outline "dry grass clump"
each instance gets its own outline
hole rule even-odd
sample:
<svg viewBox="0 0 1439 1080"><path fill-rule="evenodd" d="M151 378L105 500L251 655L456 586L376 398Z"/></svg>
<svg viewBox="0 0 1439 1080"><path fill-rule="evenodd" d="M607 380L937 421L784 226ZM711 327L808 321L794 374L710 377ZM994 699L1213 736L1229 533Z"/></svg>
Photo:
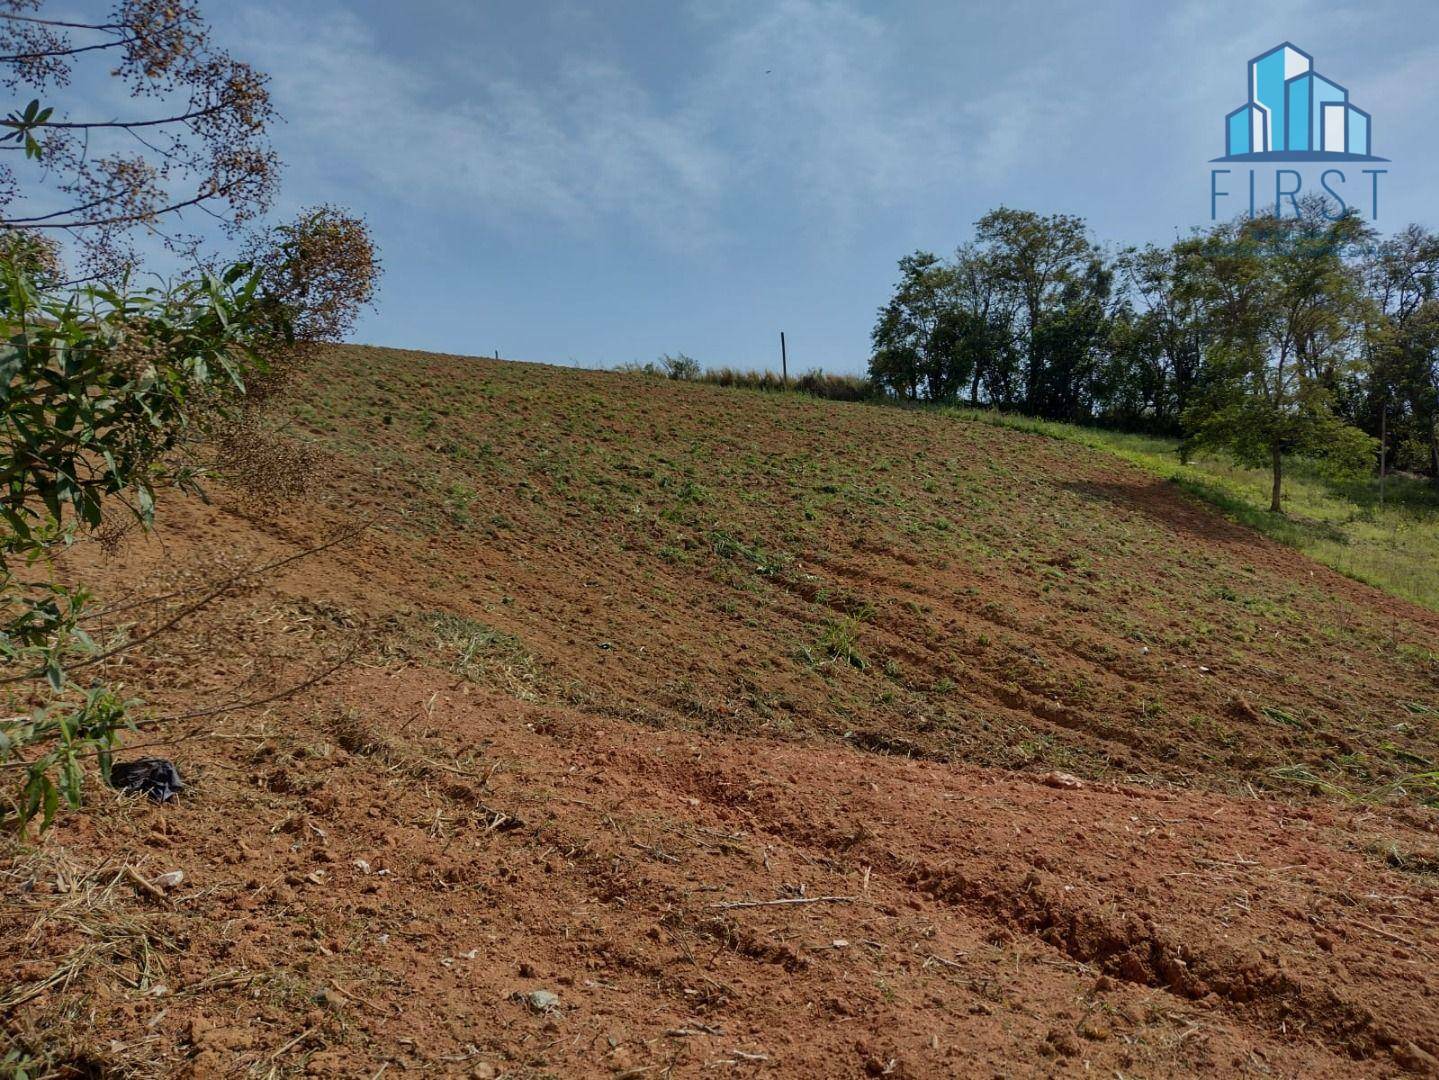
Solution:
<svg viewBox="0 0 1439 1080"><path fill-rule="evenodd" d="M338 745L348 753L390 761L397 759L399 750L395 743L368 718L353 708L338 708L330 715L325 726Z"/></svg>
<svg viewBox="0 0 1439 1080"><path fill-rule="evenodd" d="M167 994L166 957L180 951L164 924L169 903L164 892L152 883L154 870L113 859L88 867L61 847L52 845L29 851L14 849L0 872L7 935L17 935L27 962L10 974L0 992L0 1012L6 1019L0 1034L0 1076L107 1075L131 1071L125 1046L112 1042L102 1046L73 1034L88 1027L72 1023L78 1016L93 1016L99 999L128 994Z"/></svg>

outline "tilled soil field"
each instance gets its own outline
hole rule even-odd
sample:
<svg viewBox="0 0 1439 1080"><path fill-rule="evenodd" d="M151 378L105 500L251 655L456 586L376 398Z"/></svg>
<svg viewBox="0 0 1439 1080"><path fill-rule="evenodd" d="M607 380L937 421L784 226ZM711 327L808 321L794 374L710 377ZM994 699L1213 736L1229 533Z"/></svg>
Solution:
<svg viewBox="0 0 1439 1080"><path fill-rule="evenodd" d="M178 762L190 789L163 808L105 793L6 854L0 998L11 1053L62 1074L607 1076L1422 1075L1439 1071L1439 836L1426 780L1439 754L1439 617L1333 574L1106 457L1066 444L931 414L665 383L651 379L354 347L335 350L291 405L288 432L320 454L308 497L215 490L210 500L167 499L156 533L74 551L74 575L96 583L109 634L142 637L212 590L218 596L105 671L149 703L154 717L121 757L158 752Z"/></svg>

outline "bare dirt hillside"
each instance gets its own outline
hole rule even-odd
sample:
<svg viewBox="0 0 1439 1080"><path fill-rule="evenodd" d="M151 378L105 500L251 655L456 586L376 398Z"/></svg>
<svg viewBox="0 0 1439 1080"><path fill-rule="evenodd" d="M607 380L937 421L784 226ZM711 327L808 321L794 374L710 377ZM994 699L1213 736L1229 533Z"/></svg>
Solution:
<svg viewBox="0 0 1439 1080"><path fill-rule="evenodd" d="M177 761L192 788L163 808L101 792L44 838L5 850L0 997L9 1049L61 1074L602 1076L1439 1075L1439 818L1419 777L1439 760L1439 617L1348 580L1225 520L1144 474L1070 444L927 414L498 362L348 346L331 352L291 406L291 431L323 454L312 500L168 499L157 532L70 557L114 613L110 631L138 637L169 622L213 582L328 542L326 549L240 582L106 673L143 696L163 723L129 739ZM174 869L185 879L167 891L147 886Z"/></svg>

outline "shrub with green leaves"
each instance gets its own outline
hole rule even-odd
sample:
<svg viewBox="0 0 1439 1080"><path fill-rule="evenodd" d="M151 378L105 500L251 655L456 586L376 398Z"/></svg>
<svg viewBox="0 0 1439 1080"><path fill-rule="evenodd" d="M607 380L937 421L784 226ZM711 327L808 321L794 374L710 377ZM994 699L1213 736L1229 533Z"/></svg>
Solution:
<svg viewBox="0 0 1439 1080"><path fill-rule="evenodd" d="M659 364L663 372L669 379L681 381L691 381L697 379L701 373L701 368L697 360L681 352L673 355L665 354L659 358Z"/></svg>
<svg viewBox="0 0 1439 1080"><path fill-rule="evenodd" d="M0 595L0 678L15 697L44 702L24 714L0 719L0 770L19 777L18 790L6 784L9 821L24 823L38 815L47 827L62 801L73 807L80 803L83 762L93 759L107 780L111 751L133 708L100 685L86 685L85 672L107 656L83 628L87 592L56 581L52 554L120 517L150 524L157 487L193 485L203 469L196 450L200 438L244 399L246 379L265 373L290 339L288 310L260 288L260 277L247 263L161 288L91 286L62 293L41 289L19 261L0 259Z"/></svg>

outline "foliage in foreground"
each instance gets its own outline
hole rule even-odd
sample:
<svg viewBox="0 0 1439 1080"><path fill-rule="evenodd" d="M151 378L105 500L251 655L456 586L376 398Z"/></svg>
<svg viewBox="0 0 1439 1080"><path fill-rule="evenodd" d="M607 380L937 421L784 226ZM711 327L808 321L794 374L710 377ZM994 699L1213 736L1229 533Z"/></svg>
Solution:
<svg viewBox="0 0 1439 1080"><path fill-rule="evenodd" d="M73 807L80 803L82 763L93 756L106 779L117 735L129 722L129 705L98 684L85 685L85 672L113 653L99 646L84 629L87 594L57 582L53 557L85 532L102 536L131 522L149 525L159 485L193 486L201 469L196 442L242 402L247 379L267 374L291 337L286 310L261 289L263 274L239 263L219 277L207 274L163 289L89 286L67 294L41 291L20 266L0 264L0 321L7 331L0 353L0 517L0 658L10 687L38 687L27 700L41 700L30 712L0 721L0 767L22 777L6 816L48 826L62 801Z"/></svg>
<svg viewBox="0 0 1439 1080"><path fill-rule="evenodd" d="M328 204L304 211L289 224L261 225L277 191L279 163L266 135L275 118L265 75L214 45L198 3L118 0L102 22L67 12L53 19L43 0L0 0L0 75L21 102L0 123L17 168L0 167L0 518L0 681L10 689L8 717L0 720L0 779L23 778L4 818L50 824L61 802L78 805L83 760L94 756L103 772L132 707L85 678L123 647L102 648L85 632L85 590L58 583L53 557L86 531L109 543L130 523L149 524L161 485L191 486L206 469L262 498L295 488L288 476L304 472L265 428L258 412L322 341L341 339L372 296L380 265L365 221ZM139 233L205 271L164 288L138 289L129 284L141 261L130 238ZM202 233L172 226L198 207L242 258L222 272ZM120 116L85 116L96 97L63 93L76 82L96 90L103 82L129 103Z"/></svg>

